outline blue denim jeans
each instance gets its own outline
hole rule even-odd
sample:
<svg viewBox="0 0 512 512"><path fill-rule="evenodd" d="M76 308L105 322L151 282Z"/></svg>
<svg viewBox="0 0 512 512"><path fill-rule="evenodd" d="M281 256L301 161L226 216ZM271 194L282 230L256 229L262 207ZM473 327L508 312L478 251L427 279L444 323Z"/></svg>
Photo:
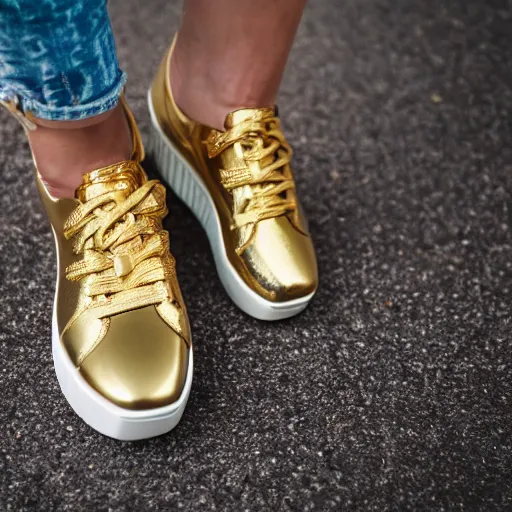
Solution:
<svg viewBox="0 0 512 512"><path fill-rule="evenodd" d="M97 115L113 108L117 103L125 85L126 76L119 68L114 39L105 0L0 0L0 101L17 101L22 110L40 118L52 120L75 120Z"/></svg>

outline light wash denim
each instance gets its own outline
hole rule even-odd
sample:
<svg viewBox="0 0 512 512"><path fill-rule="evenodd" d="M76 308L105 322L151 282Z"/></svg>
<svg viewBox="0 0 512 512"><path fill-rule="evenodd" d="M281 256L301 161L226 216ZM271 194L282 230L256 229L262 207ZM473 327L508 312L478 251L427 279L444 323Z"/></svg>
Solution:
<svg viewBox="0 0 512 512"><path fill-rule="evenodd" d="M23 112L30 112L37 117L52 120L76 120L100 114L114 107L117 103L125 85L126 75L119 69L114 38L106 6L106 0L0 0L0 101L18 100Z"/></svg>

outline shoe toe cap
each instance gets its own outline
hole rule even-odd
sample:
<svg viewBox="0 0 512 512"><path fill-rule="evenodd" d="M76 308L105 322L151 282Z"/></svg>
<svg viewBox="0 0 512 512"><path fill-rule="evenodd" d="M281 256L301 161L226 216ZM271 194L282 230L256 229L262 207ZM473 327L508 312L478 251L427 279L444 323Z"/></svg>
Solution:
<svg viewBox="0 0 512 512"><path fill-rule="evenodd" d="M316 258L311 238L298 231L285 216L260 222L254 235L252 242L242 256L249 274L248 283L251 288L262 296L274 302L284 302L305 297L316 290L318 283L318 276Z"/></svg>
<svg viewBox="0 0 512 512"><path fill-rule="evenodd" d="M111 317L107 333L103 339L81 364L79 369L83 377L96 391L115 404L131 410L145 410L169 405L177 401L181 396L187 375L189 348L183 339L162 320L154 306L150 306Z"/></svg>

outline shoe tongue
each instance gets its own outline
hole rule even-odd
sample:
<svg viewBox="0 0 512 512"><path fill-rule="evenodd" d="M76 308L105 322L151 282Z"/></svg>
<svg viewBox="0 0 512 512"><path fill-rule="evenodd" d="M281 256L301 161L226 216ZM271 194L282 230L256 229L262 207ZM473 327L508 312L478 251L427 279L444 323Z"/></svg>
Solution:
<svg viewBox="0 0 512 512"><path fill-rule="evenodd" d="M85 202L91 199L110 192L117 191L121 192L127 197L138 188L147 181L146 174L138 162L131 160L127 160L113 165L98 169L84 175L82 183L76 190L76 196L81 202Z"/></svg>
<svg viewBox="0 0 512 512"><path fill-rule="evenodd" d="M264 108L245 108L234 111L227 115L225 122L225 127L227 131L234 126L248 120L259 121L269 117L275 116L275 109L270 107L266 107Z"/></svg>

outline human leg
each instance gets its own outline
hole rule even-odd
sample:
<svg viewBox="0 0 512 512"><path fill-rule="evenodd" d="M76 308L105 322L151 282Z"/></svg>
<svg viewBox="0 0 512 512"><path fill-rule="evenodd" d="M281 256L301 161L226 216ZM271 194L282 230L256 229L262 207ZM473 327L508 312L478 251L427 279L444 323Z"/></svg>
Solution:
<svg viewBox="0 0 512 512"><path fill-rule="evenodd" d="M116 108L127 78L118 66L114 40L104 0L77 1L73 0L0 0L0 99L21 112L38 128L26 132L42 178L55 197L73 197L74 191L81 182L83 174L92 169L129 158L131 141L128 125L121 107Z"/></svg>
<svg viewBox="0 0 512 512"><path fill-rule="evenodd" d="M261 107L274 105L289 54L302 14L306 0L215 0L185 0L182 22L171 64L172 72L172 87L175 99L180 109L191 118L203 124L222 130L226 115L241 107Z"/></svg>
<svg viewBox="0 0 512 512"><path fill-rule="evenodd" d="M187 315L177 281L174 260L169 251L169 238L161 223L167 212L164 187L156 180L149 180L140 164L144 153L136 124L122 96L125 76L119 71L105 0L0 0L0 94L5 105L22 123L27 130L37 170L37 184L55 236L58 262L56 291L52 319L52 349L55 369L63 393L74 410L93 428L114 438L126 440L140 439L159 435L172 429L180 419L187 400L192 378L192 349Z"/></svg>

